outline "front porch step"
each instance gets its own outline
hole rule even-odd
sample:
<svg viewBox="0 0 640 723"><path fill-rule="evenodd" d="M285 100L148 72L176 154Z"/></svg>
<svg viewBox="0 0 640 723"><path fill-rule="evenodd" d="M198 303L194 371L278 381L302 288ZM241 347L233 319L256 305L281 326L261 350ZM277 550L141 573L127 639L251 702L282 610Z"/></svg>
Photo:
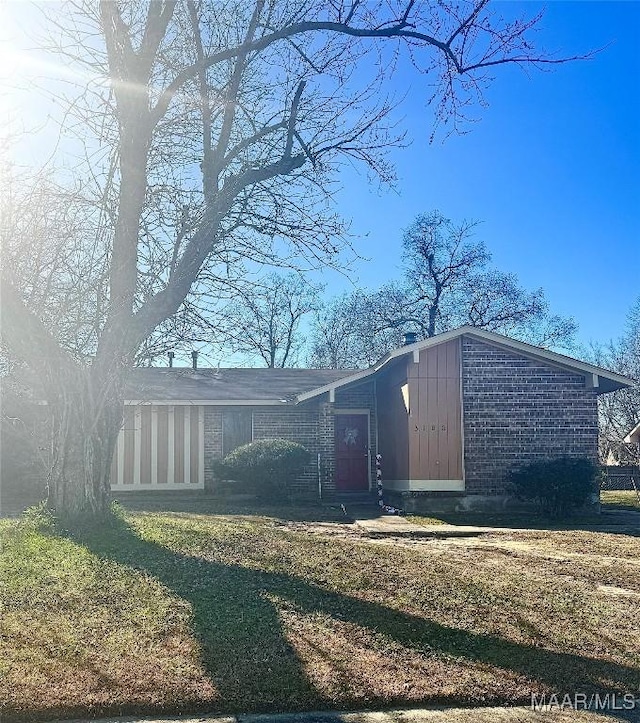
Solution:
<svg viewBox="0 0 640 723"><path fill-rule="evenodd" d="M377 504L377 495L372 492L357 492L353 493L335 493L326 501L333 503L366 504L368 503Z"/></svg>
<svg viewBox="0 0 640 723"><path fill-rule="evenodd" d="M356 519L366 519L378 517L381 513L377 501L377 495L370 493L343 493L332 495L330 499L323 500L325 505L334 508L341 507L344 514L347 519L354 523Z"/></svg>

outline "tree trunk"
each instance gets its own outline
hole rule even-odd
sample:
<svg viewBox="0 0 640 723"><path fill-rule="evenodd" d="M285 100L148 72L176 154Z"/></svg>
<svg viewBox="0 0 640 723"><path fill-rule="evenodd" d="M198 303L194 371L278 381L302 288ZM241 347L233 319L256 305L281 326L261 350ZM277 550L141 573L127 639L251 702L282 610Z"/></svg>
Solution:
<svg viewBox="0 0 640 723"><path fill-rule="evenodd" d="M427 337L430 338L435 336L436 330L436 324L438 307L434 304L429 307L428 318Z"/></svg>
<svg viewBox="0 0 640 723"><path fill-rule="evenodd" d="M120 384L114 381L108 382L94 376L91 370L79 370L76 378L60 379L58 388L51 395L49 403L52 426L52 461L48 482L48 506L59 516L65 519L84 520L103 517L109 512L110 494L110 475L112 459L123 417L123 402L119 392Z"/></svg>

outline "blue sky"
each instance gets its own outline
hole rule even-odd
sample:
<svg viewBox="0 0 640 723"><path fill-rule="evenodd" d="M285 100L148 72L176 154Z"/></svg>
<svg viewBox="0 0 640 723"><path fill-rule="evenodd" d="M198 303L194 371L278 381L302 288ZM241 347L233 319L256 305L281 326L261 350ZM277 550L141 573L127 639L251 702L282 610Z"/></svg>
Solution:
<svg viewBox="0 0 640 723"><path fill-rule="evenodd" d="M393 191L369 182L366 172L345 171L340 178L342 189L337 195L338 211L351 221L356 251L372 260L359 263L352 277L362 286L375 287L399 275L402 230L420 213L437 209L453 220L474 219L482 222L477 235L491 249L496 267L516 274L527 289L543 287L554 312L574 317L579 324L579 341L606 341L622 332L627 311L640 292L640 54L637 50L640 31L640 1L604 2L550 0L536 37L538 46L568 56L603 47L594 59L557 66L546 72L508 67L498 68L485 97L490 106L476 111L480 121L469 126L469 134L428 142L434 124L424 77L402 70L390 81L398 96L407 95L398 112L413 144L392 152L399 179ZM544 4L533 2L496 2L497 10L506 14L536 13ZM10 1L7 21L15 20L10 35L19 34L29 6ZM324 275L329 295L352 288L342 275L330 272ZM10 77L17 69L4 62L0 73Z"/></svg>
<svg viewBox="0 0 640 723"><path fill-rule="evenodd" d="M640 30L640 2L556 2L548 3L537 40L548 50L571 55L606 46L593 60L561 65L545 72L500 68L486 96L490 107L478 111L481 121L470 126L470 133L428 143L431 127L431 111L425 107L426 91L418 85L421 79L404 72L394 81L398 88L410 91L402 109L413 145L393 152L398 175L396 191L381 190L353 171L343 176L338 201L341 212L352 218L356 249L372 261L358 265L357 280L364 286L377 286L398 273L402 231L418 213L438 209L452 220L473 219L483 221L477 236L486 242L499 269L515 273L527 288L543 287L554 312L572 316L579 322L579 340L585 344L592 340L605 341L622 333L626 313L640 292L640 54L637 47ZM523 10L534 13L543 5L537 2L499 3L508 12ZM330 292L349 288L349 283L337 275L326 279Z"/></svg>

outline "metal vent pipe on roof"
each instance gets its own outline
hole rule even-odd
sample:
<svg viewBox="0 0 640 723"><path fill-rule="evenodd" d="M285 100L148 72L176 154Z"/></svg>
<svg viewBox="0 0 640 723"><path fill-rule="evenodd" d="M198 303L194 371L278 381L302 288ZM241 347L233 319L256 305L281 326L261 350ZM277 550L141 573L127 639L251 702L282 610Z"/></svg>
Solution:
<svg viewBox="0 0 640 723"><path fill-rule="evenodd" d="M417 339L417 332L408 331L403 334L403 346L410 345L416 343Z"/></svg>
<svg viewBox="0 0 640 723"><path fill-rule="evenodd" d="M169 366L170 368L173 367L173 362L175 354L173 351L169 351L167 354L169 362Z"/></svg>
<svg viewBox="0 0 640 723"><path fill-rule="evenodd" d="M197 368L198 351L193 351L191 352L192 362L192 367L195 371L198 367Z"/></svg>

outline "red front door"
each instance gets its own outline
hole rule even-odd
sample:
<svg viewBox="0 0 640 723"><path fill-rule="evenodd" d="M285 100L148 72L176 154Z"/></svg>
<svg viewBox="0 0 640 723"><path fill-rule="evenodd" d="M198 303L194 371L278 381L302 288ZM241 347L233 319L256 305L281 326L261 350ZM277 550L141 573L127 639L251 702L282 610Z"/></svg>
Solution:
<svg viewBox="0 0 640 723"><path fill-rule="evenodd" d="M335 419L336 484L337 490L342 492L369 491L369 453L368 418L367 414L336 414Z"/></svg>

